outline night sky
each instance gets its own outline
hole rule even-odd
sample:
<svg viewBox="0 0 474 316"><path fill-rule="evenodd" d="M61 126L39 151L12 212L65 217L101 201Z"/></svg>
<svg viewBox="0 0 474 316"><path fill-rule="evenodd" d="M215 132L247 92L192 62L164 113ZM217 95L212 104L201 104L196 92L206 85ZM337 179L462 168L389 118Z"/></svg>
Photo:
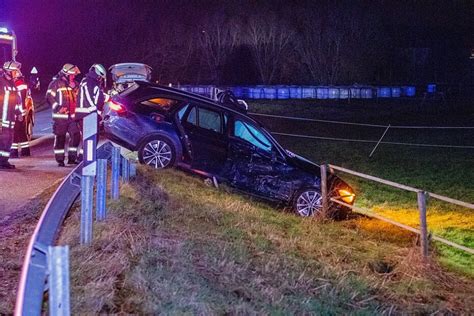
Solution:
<svg viewBox="0 0 474 316"><path fill-rule="evenodd" d="M324 12L337 11L356 12L354 16L360 16L360 21L371 19L375 32L373 38L346 49L346 56L355 55L354 63L361 67L342 74L339 81L350 83L360 79L368 82L389 80L396 81L413 80L417 72L425 80L455 81L470 75L464 69L469 66L468 52L474 47L473 29L474 1L464 1L276 1L99 1L50 1L0 0L0 20L17 32L19 51L18 59L28 69L35 65L44 77L52 77L66 61L77 64L84 73L92 63L103 63L106 67L118 62L134 61L148 63L165 79L191 82L217 80L230 83L258 83L259 79L250 60L251 53L247 46L241 43L218 67L219 75L213 79L207 76L208 71L202 60L202 53L194 52L191 58L184 60L182 56L189 39L198 37L201 25L213 13L222 11L226 19L237 18L243 26L251 14L274 14L278 21L283 21L295 29L296 34L301 34L300 13L310 7L315 8L321 12L321 21L315 24L321 30L338 19L340 23L350 23L349 18L338 16L333 19ZM283 83L292 82L310 83L312 79L299 64L290 47L274 81ZM423 54L424 50L429 49L430 55L422 70L412 69L418 63L407 60L413 56L406 57L408 48L418 48L409 54ZM361 63L370 62L356 56L357 52L366 48L368 43L374 46L375 53L371 58L370 64L362 68ZM367 73L362 75L364 68Z"/></svg>

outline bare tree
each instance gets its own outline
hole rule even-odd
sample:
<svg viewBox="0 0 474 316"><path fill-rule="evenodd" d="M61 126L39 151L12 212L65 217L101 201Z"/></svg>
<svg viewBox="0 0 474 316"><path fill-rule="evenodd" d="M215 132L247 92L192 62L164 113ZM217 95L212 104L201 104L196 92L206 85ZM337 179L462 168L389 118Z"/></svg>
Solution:
<svg viewBox="0 0 474 316"><path fill-rule="evenodd" d="M249 18L247 26L247 35L246 40L251 49L261 81L266 84L273 83L280 65L283 61L285 54L288 51L290 42L295 37L295 32L292 27L283 21L278 19L276 15L267 13L264 15L254 15Z"/></svg>
<svg viewBox="0 0 474 316"><path fill-rule="evenodd" d="M377 25L370 16L357 8L340 7L335 5L328 7L312 7L306 8L300 14L300 24L301 30L296 48L302 62L306 67L312 79L317 83L334 84L344 80L354 80L361 77L368 70L362 68L375 63L372 59L374 54L374 35Z"/></svg>
<svg viewBox="0 0 474 316"><path fill-rule="evenodd" d="M240 41L241 28L238 20L234 19L228 18L223 11L219 10L203 18L198 30L200 34L196 34L198 39L199 46L203 57L212 74L213 81L219 82L222 68L228 57L234 50Z"/></svg>

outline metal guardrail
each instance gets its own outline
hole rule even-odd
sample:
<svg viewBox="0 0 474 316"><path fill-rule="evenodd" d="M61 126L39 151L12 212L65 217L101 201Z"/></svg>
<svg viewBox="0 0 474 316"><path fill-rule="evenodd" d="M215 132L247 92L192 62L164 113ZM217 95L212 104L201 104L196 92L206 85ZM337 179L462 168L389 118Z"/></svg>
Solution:
<svg viewBox="0 0 474 316"><path fill-rule="evenodd" d="M41 315L41 310L44 292L47 287L46 281L47 277L48 265L47 261L48 247L52 246L68 213L81 191L81 181L82 163L75 167L63 181L50 199L43 212L31 238L26 253L16 300L15 315ZM113 145L108 142L99 147L97 151L97 157L103 159L109 159Z"/></svg>

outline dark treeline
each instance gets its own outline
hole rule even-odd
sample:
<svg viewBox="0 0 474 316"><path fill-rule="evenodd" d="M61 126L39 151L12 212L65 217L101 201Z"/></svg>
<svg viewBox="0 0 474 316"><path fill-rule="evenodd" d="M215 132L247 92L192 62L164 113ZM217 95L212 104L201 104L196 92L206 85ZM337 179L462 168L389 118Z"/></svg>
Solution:
<svg viewBox="0 0 474 316"><path fill-rule="evenodd" d="M277 1L195 1L191 0L159 1L28 1L18 0L4 3L5 20L15 28L19 36L20 60L29 65L35 64L50 76L65 62L77 63L83 70L96 61L109 66L114 63L133 61L147 63L153 67L156 79L162 82L237 84L275 83L312 84L395 83L424 83L430 81L447 83L472 81L472 67L469 55L472 43L472 1Z"/></svg>

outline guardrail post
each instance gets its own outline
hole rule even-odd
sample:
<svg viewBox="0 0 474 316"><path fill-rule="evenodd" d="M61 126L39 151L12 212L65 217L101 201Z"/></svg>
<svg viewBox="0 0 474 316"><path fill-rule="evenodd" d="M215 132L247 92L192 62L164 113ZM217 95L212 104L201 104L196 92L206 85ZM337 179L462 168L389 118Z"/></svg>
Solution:
<svg viewBox="0 0 474 316"><path fill-rule="evenodd" d="M328 200L327 181L327 166L326 164L322 164L321 166L320 164L321 176L321 185L322 205L322 213L324 216L328 215Z"/></svg>
<svg viewBox="0 0 474 316"><path fill-rule="evenodd" d="M80 239L81 244L90 244L92 239L93 195L94 181L97 174L97 136L98 116L97 112L92 112L83 119L83 133L84 155L81 186L81 216Z"/></svg>
<svg viewBox="0 0 474 316"><path fill-rule="evenodd" d="M427 228L426 209L426 192L422 191L418 191L417 194L418 206L420 218L420 243L422 256L425 258L428 257L428 232Z"/></svg>
<svg viewBox="0 0 474 316"><path fill-rule="evenodd" d="M136 172L137 166L135 162L130 162L129 171L130 178L132 178L136 177Z"/></svg>
<svg viewBox="0 0 474 316"><path fill-rule="evenodd" d="M113 200L115 200L119 199L119 186L120 164L121 159L120 152L120 148L116 147L114 147L112 153L112 168L111 189L111 196Z"/></svg>
<svg viewBox="0 0 474 316"><path fill-rule="evenodd" d="M92 239L92 226L93 198L94 180L94 176L82 176L81 185L81 214L80 237L80 244L90 244Z"/></svg>
<svg viewBox="0 0 474 316"><path fill-rule="evenodd" d="M128 182L129 180L129 162L127 158L123 157L122 158L122 179L124 182Z"/></svg>
<svg viewBox="0 0 474 316"><path fill-rule="evenodd" d="M107 159L97 159L98 166L97 185L96 208L96 220L100 221L105 220L106 216L106 200L107 178Z"/></svg>
<svg viewBox="0 0 474 316"><path fill-rule="evenodd" d="M49 315L53 316L70 315L70 298L69 287L70 283L69 272L69 246L60 247L62 246L56 247L48 246L48 268L49 274L48 278L49 290Z"/></svg>

